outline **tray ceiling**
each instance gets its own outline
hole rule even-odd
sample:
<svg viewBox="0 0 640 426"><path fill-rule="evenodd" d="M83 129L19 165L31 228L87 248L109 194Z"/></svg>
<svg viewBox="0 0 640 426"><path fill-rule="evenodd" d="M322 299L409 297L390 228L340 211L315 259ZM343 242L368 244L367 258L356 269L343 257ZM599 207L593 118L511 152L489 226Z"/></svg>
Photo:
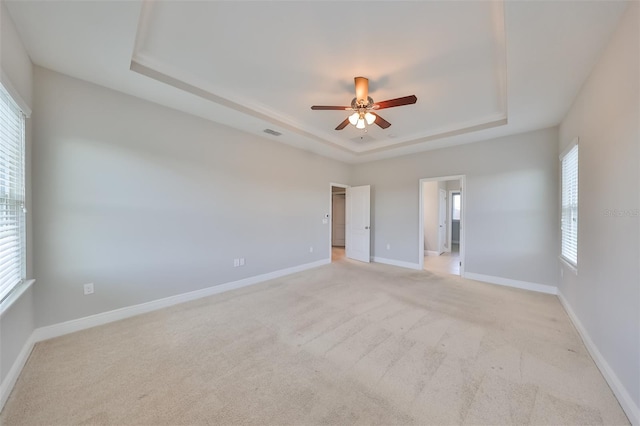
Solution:
<svg viewBox="0 0 640 426"><path fill-rule="evenodd" d="M439 1L419 2L248 1L50 2L6 2L34 63L246 131L345 161L361 162L551 126L560 122L627 5L623 2L453 2ZM386 130L370 125L365 132L350 126L341 131L332 130L349 114L345 111L310 111L310 105L349 105L354 95L353 77L361 75L370 78L370 96L376 101L416 94L417 104L379 111L393 125ZM266 127L281 133L281 137L264 134Z"/></svg>

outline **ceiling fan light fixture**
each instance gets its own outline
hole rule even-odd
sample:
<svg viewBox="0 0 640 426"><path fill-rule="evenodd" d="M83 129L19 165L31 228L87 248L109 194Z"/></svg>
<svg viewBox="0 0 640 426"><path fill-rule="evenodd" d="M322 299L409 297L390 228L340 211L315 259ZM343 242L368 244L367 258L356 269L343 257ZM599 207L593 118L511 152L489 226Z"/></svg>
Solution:
<svg viewBox="0 0 640 426"><path fill-rule="evenodd" d="M367 112L364 116L365 119L367 123L368 124L370 125L374 123L376 119L376 116L373 114L369 112Z"/></svg>
<svg viewBox="0 0 640 426"><path fill-rule="evenodd" d="M348 117L350 123L355 126L357 124L359 117L359 116L358 112L354 112L353 114Z"/></svg>
<svg viewBox="0 0 640 426"><path fill-rule="evenodd" d="M354 126L358 129L364 129L365 127L365 120L361 118L360 117L357 121L357 124Z"/></svg>

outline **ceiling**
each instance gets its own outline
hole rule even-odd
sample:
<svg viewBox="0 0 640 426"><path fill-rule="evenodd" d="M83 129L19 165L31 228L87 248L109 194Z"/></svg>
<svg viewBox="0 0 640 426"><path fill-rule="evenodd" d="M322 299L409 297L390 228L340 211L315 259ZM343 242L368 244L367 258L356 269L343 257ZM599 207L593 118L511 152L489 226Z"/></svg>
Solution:
<svg viewBox="0 0 640 426"><path fill-rule="evenodd" d="M554 126L561 121L621 17L628 3L607 1L466 1L373 1L369 2L343 1L5 1L30 56L35 64L248 132L347 162L363 162ZM349 105L354 95L353 79L356 75L370 78L369 95L376 101L416 94L417 104L382 110L378 113L393 124L386 130L369 125L366 132L350 126L339 132L333 129L348 116L348 111L311 111L310 105ZM279 137L263 133L264 128L282 133Z"/></svg>

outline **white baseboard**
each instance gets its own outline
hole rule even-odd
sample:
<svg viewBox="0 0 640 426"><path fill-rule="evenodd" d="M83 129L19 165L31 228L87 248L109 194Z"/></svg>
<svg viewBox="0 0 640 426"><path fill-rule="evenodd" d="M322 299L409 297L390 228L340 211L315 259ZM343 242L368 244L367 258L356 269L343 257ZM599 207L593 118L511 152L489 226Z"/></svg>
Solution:
<svg viewBox="0 0 640 426"><path fill-rule="evenodd" d="M538 292L556 295L557 293L557 287L553 286L505 278L501 277L491 276L469 272L464 272L464 278L505 286L528 290Z"/></svg>
<svg viewBox="0 0 640 426"><path fill-rule="evenodd" d="M440 256L441 253L440 253L436 251L429 250L425 250L425 255L428 256Z"/></svg>
<svg viewBox="0 0 640 426"><path fill-rule="evenodd" d="M319 261L309 263L250 277L243 279L165 298L101 313L44 327L39 328L34 331L34 337L36 342L42 341L78 331L101 325L138 315L186 302L263 282L330 263L330 259L324 259Z"/></svg>
<svg viewBox="0 0 640 426"><path fill-rule="evenodd" d="M33 332L28 338L18 356L14 362L5 378L0 385L0 411L1 411L9 397L14 386L33 349L36 342L34 338Z"/></svg>
<svg viewBox="0 0 640 426"><path fill-rule="evenodd" d="M390 259L383 258L374 256L371 259L373 262L396 266L410 269L419 270L421 269L419 264L415 263L408 262Z"/></svg>
<svg viewBox="0 0 640 426"><path fill-rule="evenodd" d="M557 296L568 315L570 319L580 335L588 351L616 397L632 425L640 426L640 409L608 363L595 344L568 302L559 290Z"/></svg>

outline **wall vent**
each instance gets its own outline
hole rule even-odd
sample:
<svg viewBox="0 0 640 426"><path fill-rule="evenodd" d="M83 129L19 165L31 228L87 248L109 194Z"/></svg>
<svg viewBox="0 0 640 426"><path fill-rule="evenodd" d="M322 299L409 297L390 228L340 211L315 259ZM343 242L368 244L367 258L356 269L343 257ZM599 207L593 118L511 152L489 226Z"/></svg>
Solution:
<svg viewBox="0 0 640 426"><path fill-rule="evenodd" d="M275 136L279 136L283 134L279 132L271 129L264 129L264 132L271 135Z"/></svg>

